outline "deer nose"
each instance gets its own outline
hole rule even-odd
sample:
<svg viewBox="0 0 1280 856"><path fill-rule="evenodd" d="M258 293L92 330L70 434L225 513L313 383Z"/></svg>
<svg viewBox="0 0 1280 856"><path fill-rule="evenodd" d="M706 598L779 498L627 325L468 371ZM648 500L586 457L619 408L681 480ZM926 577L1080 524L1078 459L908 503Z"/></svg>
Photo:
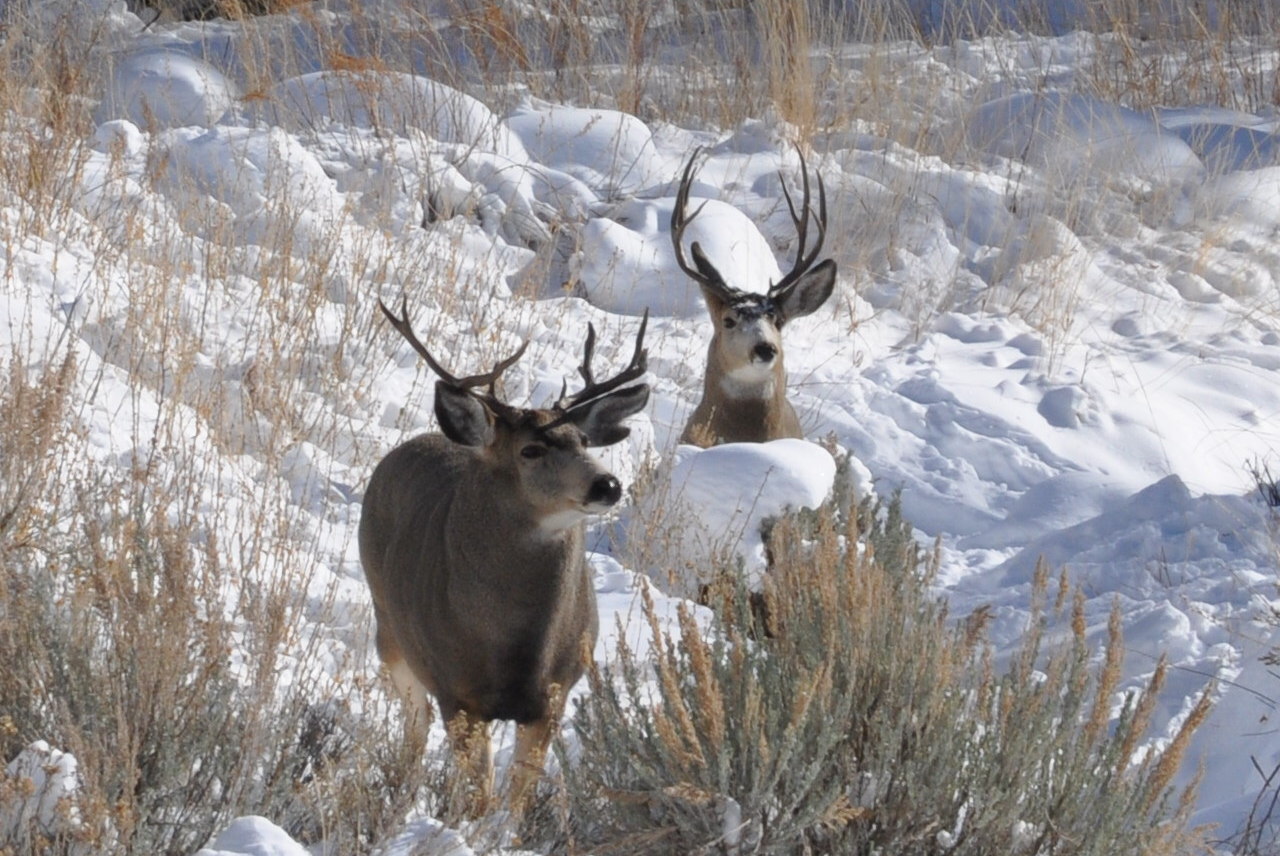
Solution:
<svg viewBox="0 0 1280 856"><path fill-rule="evenodd" d="M771 362L777 353L777 347L769 343L765 342L756 345L753 350L754 357L759 361L764 362Z"/></svg>
<svg viewBox="0 0 1280 856"><path fill-rule="evenodd" d="M617 503L621 497L622 490L620 483L617 478L610 474L605 474L596 478L592 483L587 496L587 505L598 505L611 506Z"/></svg>

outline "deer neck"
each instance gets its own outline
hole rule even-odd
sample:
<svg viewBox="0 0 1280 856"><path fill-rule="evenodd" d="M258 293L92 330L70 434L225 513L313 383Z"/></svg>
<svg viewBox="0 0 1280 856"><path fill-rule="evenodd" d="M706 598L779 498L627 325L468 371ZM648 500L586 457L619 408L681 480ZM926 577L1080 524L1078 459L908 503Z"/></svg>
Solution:
<svg viewBox="0 0 1280 856"><path fill-rule="evenodd" d="M493 557L474 566L505 567L521 572L545 576L549 567L572 567L571 557L582 552L585 515L566 526L563 521L540 518L521 497L516 481L494 467L481 467L460 485L453 507L460 525L454 531L466 531L465 539L471 546L468 552L489 554ZM513 570L500 570L508 579Z"/></svg>
<svg viewBox="0 0 1280 856"><path fill-rule="evenodd" d="M762 442L783 437L801 436L795 413L785 396L785 375L780 360L776 360L767 376L760 375L736 376L726 371L714 358L708 360L703 396L682 436L682 441L704 446L728 442Z"/></svg>

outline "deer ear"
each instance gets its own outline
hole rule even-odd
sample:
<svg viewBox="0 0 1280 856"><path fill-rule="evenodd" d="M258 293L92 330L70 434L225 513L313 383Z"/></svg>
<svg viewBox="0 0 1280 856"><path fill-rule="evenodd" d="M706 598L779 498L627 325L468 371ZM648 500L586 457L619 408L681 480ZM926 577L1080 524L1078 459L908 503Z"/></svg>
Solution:
<svg viewBox="0 0 1280 856"><path fill-rule="evenodd" d="M716 291L705 286L701 286L701 291L706 308L716 328L720 327L720 318L729 304L724 300L722 295Z"/></svg>
<svg viewBox="0 0 1280 856"><path fill-rule="evenodd" d="M726 284L722 276L704 252L699 242L694 241L690 248L694 264L703 278L699 283L704 300L712 317L718 324L720 315L731 302L737 292Z"/></svg>
<svg viewBox="0 0 1280 856"><path fill-rule="evenodd" d="M709 281L724 284L724 279L718 270L712 263L701 247L700 242L694 241L690 247L693 260L699 272Z"/></svg>
<svg viewBox="0 0 1280 856"><path fill-rule="evenodd" d="M436 382L434 411L442 431L449 440L462 445L481 447L489 445L494 437L491 414L484 404L467 390L441 382Z"/></svg>
<svg viewBox="0 0 1280 856"><path fill-rule="evenodd" d="M605 446L617 443L629 435L630 429L619 424L624 419L642 410L647 403L650 390L648 384L639 384L618 390L572 409L570 420L587 435L589 446Z"/></svg>
<svg viewBox="0 0 1280 856"><path fill-rule="evenodd" d="M781 294L776 295L777 304L784 320L789 320L811 314L825 303L833 291L837 268L834 260L828 258L803 275Z"/></svg>

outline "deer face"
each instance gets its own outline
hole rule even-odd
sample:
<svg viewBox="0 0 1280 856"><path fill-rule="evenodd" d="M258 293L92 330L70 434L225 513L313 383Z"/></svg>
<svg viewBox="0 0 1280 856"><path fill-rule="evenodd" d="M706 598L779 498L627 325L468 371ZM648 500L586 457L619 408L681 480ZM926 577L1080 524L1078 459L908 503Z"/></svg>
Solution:
<svg viewBox="0 0 1280 856"><path fill-rule="evenodd" d="M500 424L488 454L498 468L511 479L524 504L531 509L541 532L554 533L577 524L586 516L605 512L620 500L622 493L621 483L590 453L591 438L581 427L571 422L556 424L556 414L549 410L520 410L515 424Z"/></svg>
<svg viewBox="0 0 1280 856"><path fill-rule="evenodd" d="M629 436L629 429L620 423L646 406L650 389L647 384L631 384L644 374L647 355L642 344L648 316L643 318L629 366L614 377L596 382L591 365L596 331L590 326L579 373L587 385L572 396L563 393L553 407L542 409L517 408L498 400L492 389L500 374L523 354L525 346L488 373L458 379L442 367L415 336L404 312L399 318L382 305L383 312L437 374L435 413L443 434L454 443L479 449L494 475L495 505L515 502L543 533L555 533L575 524L587 515L607 510L621 498L621 484L589 452L587 447L611 445Z"/></svg>
<svg viewBox="0 0 1280 856"><path fill-rule="evenodd" d="M798 252L791 270L764 295L743 291L728 283L695 240L689 247L692 262L686 259L682 242L685 229L703 208L688 212L688 200L698 156L696 150L684 169L671 219L671 238L677 263L699 286L715 327L708 369L709 389L712 377L718 379L719 392L734 398L771 399L783 376L781 328L791 319L813 313L830 297L835 284L836 267L831 258L815 264L826 234L826 193L819 175L815 242L810 245L808 234L812 208L808 171L801 154L803 196L798 208L783 183L784 197L797 231Z"/></svg>
<svg viewBox="0 0 1280 856"><path fill-rule="evenodd" d="M716 365L708 367L720 377L721 391L733 398L768 397L773 394L771 384L782 377L783 342L781 332L788 320L812 313L828 299L834 287L836 269L833 261L827 260L808 270L782 289L773 289L767 294L748 293L728 286L695 241L691 249L698 270L710 284L702 284L702 294L714 325L710 359Z"/></svg>
<svg viewBox="0 0 1280 856"><path fill-rule="evenodd" d="M782 317L770 299L762 295L743 295L731 302L706 292L704 297L714 325L712 349L722 371L726 387L758 387L772 381L781 364L782 354L781 326ZM726 388L725 392L733 392L733 388Z"/></svg>

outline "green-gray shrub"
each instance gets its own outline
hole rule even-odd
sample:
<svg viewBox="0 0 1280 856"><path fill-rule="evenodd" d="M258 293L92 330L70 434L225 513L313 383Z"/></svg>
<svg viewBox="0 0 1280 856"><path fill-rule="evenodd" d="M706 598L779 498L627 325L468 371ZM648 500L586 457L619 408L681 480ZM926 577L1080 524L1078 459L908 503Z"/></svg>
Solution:
<svg viewBox="0 0 1280 856"><path fill-rule="evenodd" d="M1164 669L1146 692L1129 698L1116 722L1108 721L1120 671L1122 646L1118 616L1114 616L1103 662L1091 668L1080 597L1066 598L1065 581L1054 606L1048 605L1049 575L1042 567L1027 636L1007 667L998 672L983 637L984 611L956 623L929 587L933 565L901 540L909 531L896 496L881 513L864 502L852 525L840 525L830 509L800 527L785 519L773 531L774 558L767 595L778 635L763 642L748 639L751 616L741 584L707 635L686 611L675 634L662 632L649 609L656 640L650 660L621 649L614 664L590 673L591 691L573 717L581 749L565 771L572 840L584 851L600 854L686 853L1011 854L1160 854L1190 852L1192 837L1185 832L1190 792L1175 800L1169 784L1189 735L1208 710L1204 700L1168 749L1134 761ZM1042 651L1045 626L1071 603L1071 640L1059 650Z"/></svg>

